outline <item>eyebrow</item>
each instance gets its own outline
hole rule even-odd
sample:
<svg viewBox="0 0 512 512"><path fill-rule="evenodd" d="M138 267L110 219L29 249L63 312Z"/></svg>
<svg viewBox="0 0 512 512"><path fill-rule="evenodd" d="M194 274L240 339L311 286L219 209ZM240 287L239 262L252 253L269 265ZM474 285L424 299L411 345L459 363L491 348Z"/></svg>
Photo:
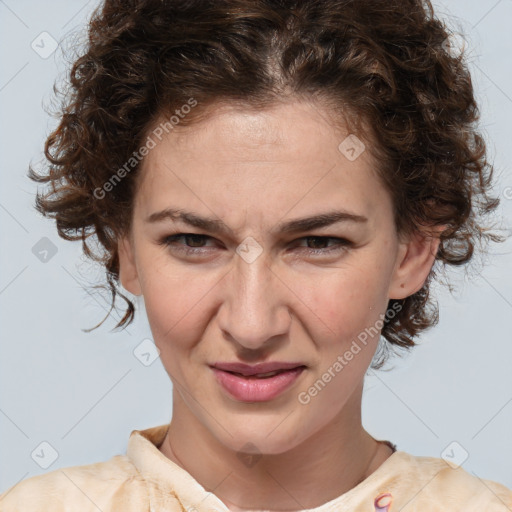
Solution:
<svg viewBox="0 0 512 512"><path fill-rule="evenodd" d="M313 230L329 226L336 223L345 222L364 223L368 221L367 217L346 211L337 210L318 214L308 217L295 219L281 223L276 228L272 230L272 233L280 233L287 234ZM204 217L192 212L181 209L168 208L154 213L148 216L145 222L150 223L156 223L170 219L176 221L180 221L185 224L216 234L232 234L233 232L222 220L218 219Z"/></svg>

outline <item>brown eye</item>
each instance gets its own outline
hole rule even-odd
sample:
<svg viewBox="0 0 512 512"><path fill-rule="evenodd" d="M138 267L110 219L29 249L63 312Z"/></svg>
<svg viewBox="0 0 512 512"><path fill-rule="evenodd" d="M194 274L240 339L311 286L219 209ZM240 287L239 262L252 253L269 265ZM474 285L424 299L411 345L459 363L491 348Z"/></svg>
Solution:
<svg viewBox="0 0 512 512"><path fill-rule="evenodd" d="M335 252L339 252L344 251L354 245L350 240L334 237L312 236L307 236L309 237L304 237L298 240L305 241L308 247L305 248L305 251L310 254L318 254L316 255L329 254ZM329 241L334 241L337 243L335 245L330 247L325 247Z"/></svg>
<svg viewBox="0 0 512 512"><path fill-rule="evenodd" d="M177 233L177 234L166 236L159 242L162 245L169 247L173 250L180 251L190 254L200 254L208 251L207 246L203 245L210 237L206 235L191 233ZM179 239L183 239L186 243L180 243Z"/></svg>
<svg viewBox="0 0 512 512"><path fill-rule="evenodd" d="M192 247L202 247L201 242L205 242L205 236L203 235L191 234L186 234L181 236L187 241L187 245L191 246ZM191 245L190 243L191 240Z"/></svg>

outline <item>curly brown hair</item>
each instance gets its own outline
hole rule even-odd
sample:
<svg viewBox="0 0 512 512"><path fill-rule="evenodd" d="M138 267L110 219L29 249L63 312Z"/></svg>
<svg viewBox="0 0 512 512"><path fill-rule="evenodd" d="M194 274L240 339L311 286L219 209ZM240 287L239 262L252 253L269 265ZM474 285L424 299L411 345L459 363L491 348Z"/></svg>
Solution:
<svg viewBox="0 0 512 512"><path fill-rule="evenodd" d="M51 189L36 197L36 210L55 219L59 235L68 240L82 240L85 254L104 265L113 308L118 294L128 306L116 329L132 323L135 306L119 289L118 239L129 232L139 161L105 194L97 193L136 152L158 120L173 113L192 98L198 103L187 116L180 117L180 126L192 123L221 100L259 108L274 105L286 96L322 99L332 113L350 122L353 132L368 140L379 167L378 172L392 197L397 233L408 233L441 225L439 250L433 267L421 290L403 300L390 300L389 307L399 312L384 322L381 335L394 347L413 348L415 336L438 322L438 307L428 293L438 263L460 266L470 261L477 243L504 241L482 222L499 204L499 198L490 196L493 167L487 161L485 143L475 124L480 116L464 54L449 47L451 32L444 22L435 17L430 0L214 0L106 0L94 12L88 26L88 39L85 50L73 63L58 126L44 143L49 173L42 175L29 168L29 177L38 182L51 182ZM90 250L86 240L93 234L102 246L100 255Z"/></svg>

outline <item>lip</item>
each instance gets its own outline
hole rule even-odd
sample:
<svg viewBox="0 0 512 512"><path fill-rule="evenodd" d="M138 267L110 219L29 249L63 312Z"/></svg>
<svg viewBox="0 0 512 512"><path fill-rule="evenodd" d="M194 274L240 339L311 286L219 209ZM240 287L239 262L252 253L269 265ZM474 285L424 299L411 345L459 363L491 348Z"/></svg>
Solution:
<svg viewBox="0 0 512 512"><path fill-rule="evenodd" d="M290 370L298 367L305 366L303 363L297 362L283 362L275 361L273 362L261 363L254 365L248 365L243 363L233 362L220 362L210 365L214 368L228 372L235 372L247 376L266 373L279 370Z"/></svg>
<svg viewBox="0 0 512 512"><path fill-rule="evenodd" d="M279 363L264 363L252 366L239 363L222 363L211 367L215 375L217 381L223 389L230 397L243 402L262 402L271 400L282 394L292 386L306 368L305 365L301 365L296 363ZM277 371L282 370L280 373L270 377L257 377L254 375ZM236 371L239 374L231 373Z"/></svg>

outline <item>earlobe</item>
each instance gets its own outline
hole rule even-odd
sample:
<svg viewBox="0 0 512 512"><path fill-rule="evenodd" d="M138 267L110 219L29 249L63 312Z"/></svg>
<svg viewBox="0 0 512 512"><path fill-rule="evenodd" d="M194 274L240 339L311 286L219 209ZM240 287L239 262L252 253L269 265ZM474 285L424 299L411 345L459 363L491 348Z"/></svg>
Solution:
<svg viewBox="0 0 512 512"><path fill-rule="evenodd" d="M121 284L127 291L136 296L142 295L142 291L135 262L133 247L131 242L128 237L122 237L118 243L119 267L119 280Z"/></svg>
<svg viewBox="0 0 512 512"><path fill-rule="evenodd" d="M422 288L433 266L440 243L439 237L434 235L427 235L416 231L406 242L400 244L398 253L396 266L389 289L389 299L402 299L412 295Z"/></svg>

